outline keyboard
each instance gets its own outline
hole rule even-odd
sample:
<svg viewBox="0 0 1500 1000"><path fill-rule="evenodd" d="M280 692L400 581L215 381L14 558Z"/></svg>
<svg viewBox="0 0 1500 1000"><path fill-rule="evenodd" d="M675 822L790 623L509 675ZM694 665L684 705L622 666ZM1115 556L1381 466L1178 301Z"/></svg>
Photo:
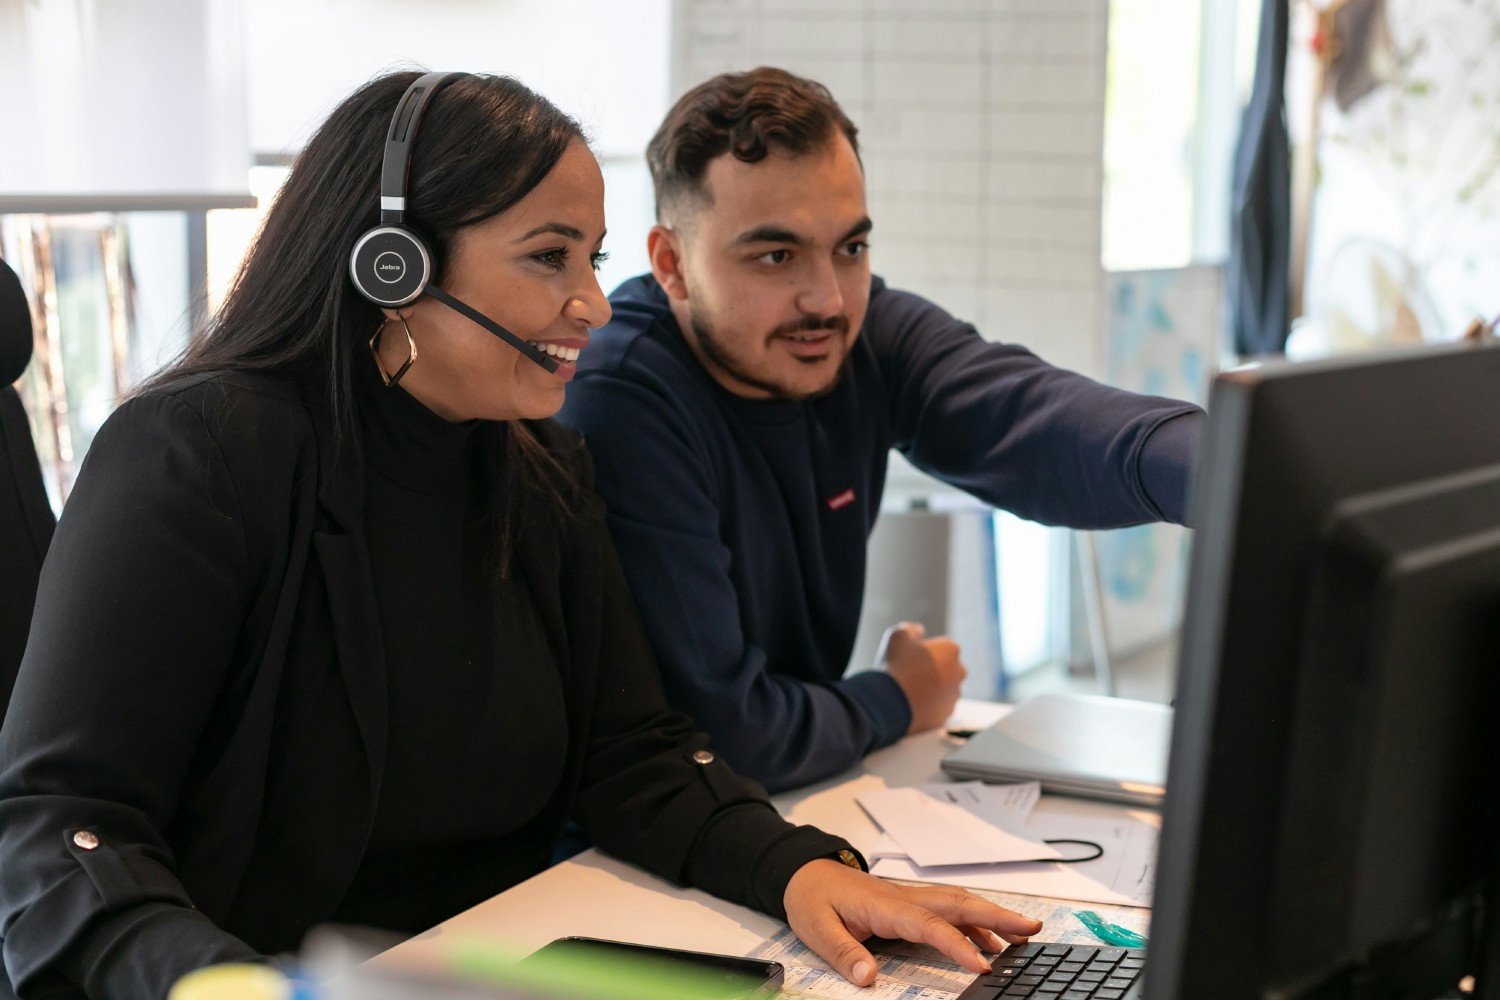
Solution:
<svg viewBox="0 0 1500 1000"><path fill-rule="evenodd" d="M959 995L958 1000L1011 1000L1016 997L1036 1000L1137 1000L1142 994L1141 977L1146 950L1111 947L1077 946L1031 942L1010 947L992 962L992 972L983 974Z"/></svg>

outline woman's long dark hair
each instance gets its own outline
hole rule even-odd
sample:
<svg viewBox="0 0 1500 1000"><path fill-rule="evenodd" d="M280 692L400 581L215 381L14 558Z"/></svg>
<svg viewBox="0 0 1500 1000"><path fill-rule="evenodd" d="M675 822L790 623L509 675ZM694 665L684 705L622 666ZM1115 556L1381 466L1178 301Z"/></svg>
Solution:
<svg viewBox="0 0 1500 1000"><path fill-rule="evenodd" d="M355 291L347 271L350 252L360 236L379 223L379 179L386 136L397 102L420 73L402 72L379 77L357 90L336 108L297 157L220 310L180 357L137 389L142 393L199 373L288 371L323 382L339 438L347 437L353 423L355 366L368 357L366 344L383 319L380 309ZM448 82L427 107L413 146L408 179L406 222L425 237L433 254L434 279L440 282L458 232L513 207L551 171L570 144L583 138L579 124L548 101L511 78L475 74ZM504 439L509 479L521 479L566 505L572 488L561 467L521 422L511 421Z"/></svg>

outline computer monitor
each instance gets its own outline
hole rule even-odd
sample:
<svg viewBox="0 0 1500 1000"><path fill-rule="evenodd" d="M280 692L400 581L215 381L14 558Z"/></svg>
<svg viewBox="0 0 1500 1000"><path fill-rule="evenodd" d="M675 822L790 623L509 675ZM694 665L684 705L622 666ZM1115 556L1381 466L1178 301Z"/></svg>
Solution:
<svg viewBox="0 0 1500 1000"><path fill-rule="evenodd" d="M1323 362L1274 364L1223 374L1216 380L1191 509L1195 524L1145 987L1146 1000L1240 1000L1244 998L1432 998L1449 993L1466 974L1480 977L1475 997L1500 998L1500 967L1487 979L1480 966L1494 946L1494 872L1500 836L1500 348L1493 342L1425 347Z"/></svg>

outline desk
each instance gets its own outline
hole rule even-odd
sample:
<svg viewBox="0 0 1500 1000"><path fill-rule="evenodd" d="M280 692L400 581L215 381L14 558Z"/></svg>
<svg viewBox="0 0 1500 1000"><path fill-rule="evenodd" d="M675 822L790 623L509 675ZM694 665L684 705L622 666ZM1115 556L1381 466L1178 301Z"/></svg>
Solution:
<svg viewBox="0 0 1500 1000"><path fill-rule="evenodd" d="M693 889L680 888L591 848L395 947L373 960L379 963L396 963L404 968L436 971L447 967L445 946L457 938L483 937L526 953L562 935L583 935L701 951L744 955L784 927L783 922ZM811 824L843 837L863 852L874 846L880 832L853 800L858 793L875 788L911 786L940 777L939 762L957 743L939 730L914 735L869 756L858 767L820 783L775 797L772 802L792 823ZM955 726L982 728L1005 714L1011 706L962 700L952 721Z"/></svg>

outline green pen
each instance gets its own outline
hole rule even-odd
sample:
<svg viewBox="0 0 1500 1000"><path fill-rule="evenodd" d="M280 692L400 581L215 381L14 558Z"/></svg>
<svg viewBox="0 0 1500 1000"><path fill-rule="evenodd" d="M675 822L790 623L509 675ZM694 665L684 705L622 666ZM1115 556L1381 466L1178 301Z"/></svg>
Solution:
<svg viewBox="0 0 1500 1000"><path fill-rule="evenodd" d="M1112 946L1137 948L1146 947L1148 938L1123 926L1106 921L1093 910L1074 911L1079 920L1100 940Z"/></svg>

